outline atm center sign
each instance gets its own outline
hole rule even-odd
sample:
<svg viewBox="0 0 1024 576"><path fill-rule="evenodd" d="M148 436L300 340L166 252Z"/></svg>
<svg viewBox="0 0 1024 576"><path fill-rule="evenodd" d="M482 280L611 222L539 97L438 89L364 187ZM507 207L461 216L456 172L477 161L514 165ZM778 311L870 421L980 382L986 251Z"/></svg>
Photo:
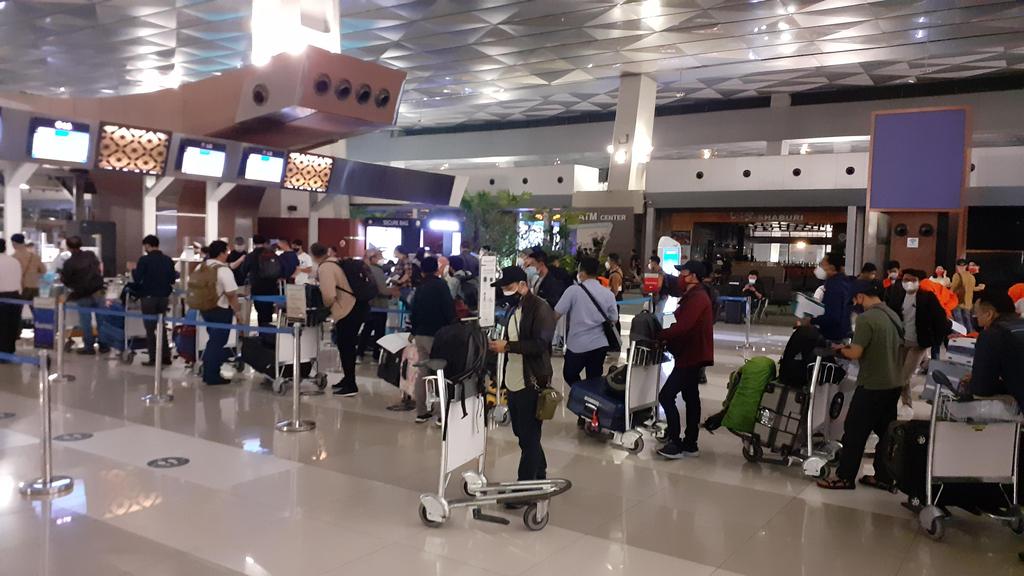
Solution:
<svg viewBox="0 0 1024 576"><path fill-rule="evenodd" d="M626 213L611 213L589 212L584 212L580 214L580 222L626 222L628 217Z"/></svg>

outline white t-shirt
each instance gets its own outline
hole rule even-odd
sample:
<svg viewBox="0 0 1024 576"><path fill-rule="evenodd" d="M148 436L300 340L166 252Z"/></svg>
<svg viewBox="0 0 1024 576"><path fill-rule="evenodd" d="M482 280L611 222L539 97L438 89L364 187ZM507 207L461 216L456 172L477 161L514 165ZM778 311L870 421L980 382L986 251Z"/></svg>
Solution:
<svg viewBox="0 0 1024 576"><path fill-rule="evenodd" d="M522 356L518 354L506 354L506 361L504 379L504 384L507 389L512 392L520 391L525 388L525 378L523 360ZM522 317L520 308L516 307L515 311L507 326L507 340L510 342L519 342L519 327Z"/></svg>
<svg viewBox="0 0 1024 576"><path fill-rule="evenodd" d="M312 269L314 263L311 256L307 252L298 253L298 268L308 268ZM310 277L310 273L297 271L295 277L295 284L302 285L309 283Z"/></svg>
<svg viewBox="0 0 1024 576"><path fill-rule="evenodd" d="M221 308L230 308L230 303L226 295L233 292L237 292L238 288L233 272L229 266L216 260L207 260L205 265L217 268L217 288L218 300L217 305Z"/></svg>
<svg viewBox="0 0 1024 576"><path fill-rule="evenodd" d="M22 278L22 270L20 262L13 257L7 254L0 254L0 292L21 292L22 288L21 282Z"/></svg>

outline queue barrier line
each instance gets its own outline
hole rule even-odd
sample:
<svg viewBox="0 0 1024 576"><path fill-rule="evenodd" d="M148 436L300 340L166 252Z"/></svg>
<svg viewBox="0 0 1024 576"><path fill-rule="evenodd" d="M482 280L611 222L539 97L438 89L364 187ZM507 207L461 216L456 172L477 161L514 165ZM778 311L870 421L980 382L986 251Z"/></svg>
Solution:
<svg viewBox="0 0 1024 576"><path fill-rule="evenodd" d="M29 356L0 352L0 361L15 364L38 366L40 366L40 361L38 357Z"/></svg>

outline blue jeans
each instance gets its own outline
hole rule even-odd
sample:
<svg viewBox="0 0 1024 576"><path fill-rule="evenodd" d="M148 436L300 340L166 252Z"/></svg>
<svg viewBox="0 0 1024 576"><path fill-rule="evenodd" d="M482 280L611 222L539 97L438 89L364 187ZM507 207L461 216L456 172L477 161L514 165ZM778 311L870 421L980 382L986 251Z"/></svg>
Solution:
<svg viewBox="0 0 1024 576"><path fill-rule="evenodd" d="M81 310L79 313L79 325L83 334L84 347L87 349L93 348L96 340L93 331L92 312ZM100 293L71 301L74 306L82 308L105 308L105 297Z"/></svg>
<svg viewBox="0 0 1024 576"><path fill-rule="evenodd" d="M220 368L226 359L226 353L225 349L231 330L207 327L208 339L203 354L203 381L208 384L221 382ZM231 309L218 308L202 312L204 322L230 324L233 319L233 314Z"/></svg>

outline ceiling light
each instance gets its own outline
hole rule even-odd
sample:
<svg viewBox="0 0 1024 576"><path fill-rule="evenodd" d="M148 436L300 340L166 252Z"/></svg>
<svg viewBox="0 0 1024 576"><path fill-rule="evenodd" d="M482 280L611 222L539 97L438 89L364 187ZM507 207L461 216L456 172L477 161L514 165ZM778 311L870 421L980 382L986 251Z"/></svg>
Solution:
<svg viewBox="0 0 1024 576"><path fill-rule="evenodd" d="M608 154L613 154L615 151L613 144L609 144L606 148Z"/></svg>
<svg viewBox="0 0 1024 576"><path fill-rule="evenodd" d="M621 148L617 150L614 156L615 162L618 164L625 164L627 159L627 151L625 148Z"/></svg>
<svg viewBox="0 0 1024 576"><path fill-rule="evenodd" d="M0 10L2 10L6 8L6 1L0 1Z"/></svg>
<svg viewBox="0 0 1024 576"><path fill-rule="evenodd" d="M796 243L796 246L798 250L802 250L806 249L807 245L806 241L801 240Z"/></svg>
<svg viewBox="0 0 1024 576"><path fill-rule="evenodd" d="M791 5L786 7L786 12L790 14L794 13L796 11L796 7Z"/></svg>
<svg viewBox="0 0 1024 576"><path fill-rule="evenodd" d="M459 221L447 219L431 219L428 223L428 228L435 231L457 232L461 229Z"/></svg>
<svg viewBox="0 0 1024 576"><path fill-rule="evenodd" d="M712 156L713 152L711 149L707 148L701 151L701 157L706 160L710 159Z"/></svg>
<svg viewBox="0 0 1024 576"><path fill-rule="evenodd" d="M29 190L30 188L30 186L26 183L22 183L18 185L21 190Z"/></svg>
<svg viewBox="0 0 1024 576"><path fill-rule="evenodd" d="M799 150L800 155L805 155L809 153L809 144L805 143L803 144L802 144Z"/></svg>
<svg viewBox="0 0 1024 576"><path fill-rule="evenodd" d="M778 29L781 30L786 30L790 29L790 26L784 22L780 22L778 25Z"/></svg>
<svg viewBox="0 0 1024 576"><path fill-rule="evenodd" d="M757 58L754 52L751 50L752 51L748 51L748 59L753 60L754 60Z"/></svg>
<svg viewBox="0 0 1024 576"><path fill-rule="evenodd" d="M586 69L587 67L588 69L593 67L593 63L589 63L586 65Z"/></svg>
<svg viewBox="0 0 1024 576"><path fill-rule="evenodd" d="M675 96L677 97L675 98L680 98L685 97L686 93L684 92L676 92Z"/></svg>
<svg viewBox="0 0 1024 576"><path fill-rule="evenodd" d="M60 85L59 90L61 93L65 93L66 91L66 87Z"/></svg>
<svg viewBox="0 0 1024 576"><path fill-rule="evenodd" d="M920 39L924 37L925 35L925 31L923 30L916 30L915 33L915 38Z"/></svg>
<svg viewBox="0 0 1024 576"><path fill-rule="evenodd" d="M908 81L908 83L916 83L916 79L914 78L909 78Z"/></svg>

